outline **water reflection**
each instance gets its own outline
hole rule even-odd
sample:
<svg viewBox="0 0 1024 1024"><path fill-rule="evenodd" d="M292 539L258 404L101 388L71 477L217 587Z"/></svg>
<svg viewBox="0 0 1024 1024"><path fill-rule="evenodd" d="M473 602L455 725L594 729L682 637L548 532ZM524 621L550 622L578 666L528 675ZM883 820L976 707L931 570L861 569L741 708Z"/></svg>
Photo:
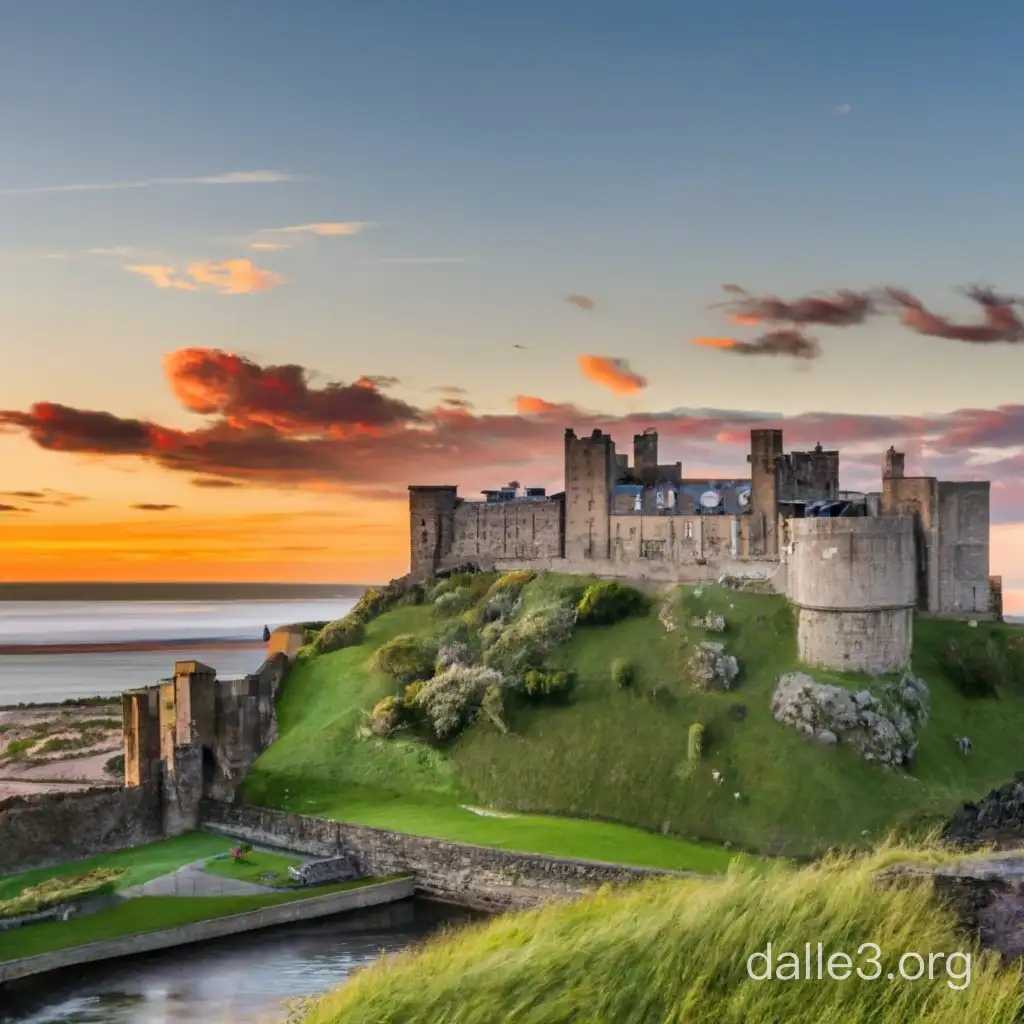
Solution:
<svg viewBox="0 0 1024 1024"><path fill-rule="evenodd" d="M0 1022L24 1024L214 1024L265 1024L279 1021L286 1015L285 1004L292 999L317 994L340 984L350 972L385 953L394 952L442 928L480 917L469 910L425 900L410 900L384 908L222 940L201 946L180 948L108 965L92 965L73 969L58 980L53 976L0 992Z"/></svg>

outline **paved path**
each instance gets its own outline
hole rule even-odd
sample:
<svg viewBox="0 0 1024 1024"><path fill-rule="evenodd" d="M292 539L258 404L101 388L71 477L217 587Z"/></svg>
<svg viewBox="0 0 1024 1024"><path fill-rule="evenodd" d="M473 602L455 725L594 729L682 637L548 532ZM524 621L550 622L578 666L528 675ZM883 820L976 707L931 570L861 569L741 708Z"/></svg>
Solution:
<svg viewBox="0 0 1024 1024"><path fill-rule="evenodd" d="M198 861L183 867L172 873L123 890L122 895L126 897L149 896L219 896L242 895L278 894L282 890L247 882L228 878L204 871L201 867L206 861Z"/></svg>

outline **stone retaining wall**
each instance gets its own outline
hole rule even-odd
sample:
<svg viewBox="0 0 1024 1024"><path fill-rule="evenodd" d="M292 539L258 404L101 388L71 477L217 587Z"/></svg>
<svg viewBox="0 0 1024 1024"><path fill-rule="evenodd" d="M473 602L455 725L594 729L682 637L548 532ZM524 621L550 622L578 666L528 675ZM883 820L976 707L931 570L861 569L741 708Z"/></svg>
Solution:
<svg viewBox="0 0 1024 1024"><path fill-rule="evenodd" d="M413 893L414 886L411 879L396 879L350 890L278 904L250 912L184 925L179 927L90 943L80 946L0 963L0 989L6 983L82 964L120 958L224 937L281 925L325 917L352 910L382 905L409 898Z"/></svg>
<svg viewBox="0 0 1024 1024"><path fill-rule="evenodd" d="M0 801L0 875L64 862L157 840L163 837L159 793L154 787L97 787L81 791L14 796Z"/></svg>
<svg viewBox="0 0 1024 1024"><path fill-rule="evenodd" d="M203 806L202 826L255 845L269 846L320 857L350 856L363 875L378 876L407 872L416 876L418 891L480 909L501 910L526 908L553 898L578 896L603 884L625 884L665 875L682 877L684 873L524 853L422 837L261 808L209 802Z"/></svg>

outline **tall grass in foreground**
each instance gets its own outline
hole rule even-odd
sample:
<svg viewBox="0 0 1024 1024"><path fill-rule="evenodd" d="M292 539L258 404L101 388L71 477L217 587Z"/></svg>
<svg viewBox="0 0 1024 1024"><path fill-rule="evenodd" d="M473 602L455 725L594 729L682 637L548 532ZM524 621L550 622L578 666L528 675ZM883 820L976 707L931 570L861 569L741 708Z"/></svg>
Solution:
<svg viewBox="0 0 1024 1024"><path fill-rule="evenodd" d="M662 880L510 916L448 934L359 971L341 988L304 1007L294 1019L309 1023L469 1024L578 1022L582 1024L834 1024L923 1022L927 1024L1011 1024L1024 1009L1024 993L1018 968L1000 969L995 954L982 954L957 932L954 913L934 902L929 882L879 884L877 870L901 859L928 861L928 854L886 848L867 858L834 857L802 869L778 867L767 872L738 867L720 880ZM752 981L747 974L747 958L772 942L773 950L798 952L803 979L804 943L824 943L824 959L843 951L867 974L876 970L857 947L872 942L881 948L881 976L876 980L778 980ZM939 959L933 980L901 980L897 962L907 952L920 953L927 965L930 953L971 953L971 972L968 987L954 991Z"/></svg>

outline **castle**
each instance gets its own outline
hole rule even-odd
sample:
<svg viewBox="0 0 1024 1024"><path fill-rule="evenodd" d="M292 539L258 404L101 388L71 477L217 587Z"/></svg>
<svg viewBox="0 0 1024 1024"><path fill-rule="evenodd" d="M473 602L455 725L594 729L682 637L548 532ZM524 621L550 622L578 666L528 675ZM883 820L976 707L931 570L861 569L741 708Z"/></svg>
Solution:
<svg viewBox="0 0 1024 1024"><path fill-rule="evenodd" d="M781 429L752 429L748 477L718 480L685 478L680 463L659 464L657 433L651 429L633 437L633 458L617 453L612 437L599 430L580 438L571 427L565 431L565 490L555 494L514 484L484 493L481 501L461 499L455 486L410 486L410 572L415 579L464 562L495 570L526 568L694 585L724 577L760 580L765 587L788 596L797 607L801 658L810 663L883 673L908 660L914 613L973 618L1001 616L1001 579L989 576L990 482L947 482L904 475L904 455L891 448L883 455L880 492L841 491L837 450L784 451Z"/></svg>

